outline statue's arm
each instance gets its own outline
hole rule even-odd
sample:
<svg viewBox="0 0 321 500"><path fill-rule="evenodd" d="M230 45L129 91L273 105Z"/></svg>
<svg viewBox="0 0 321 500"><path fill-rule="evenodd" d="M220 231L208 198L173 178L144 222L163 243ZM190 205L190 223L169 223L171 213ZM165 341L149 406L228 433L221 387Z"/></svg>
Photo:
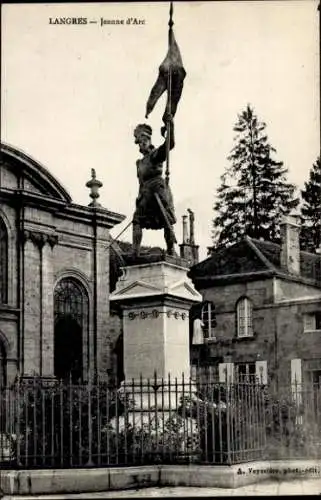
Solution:
<svg viewBox="0 0 321 500"><path fill-rule="evenodd" d="M151 156L151 161L156 164L162 163L166 160L167 154L167 139L165 139L164 143L156 149L153 152ZM169 149L171 150L175 147L174 126L173 121L170 121L169 130Z"/></svg>

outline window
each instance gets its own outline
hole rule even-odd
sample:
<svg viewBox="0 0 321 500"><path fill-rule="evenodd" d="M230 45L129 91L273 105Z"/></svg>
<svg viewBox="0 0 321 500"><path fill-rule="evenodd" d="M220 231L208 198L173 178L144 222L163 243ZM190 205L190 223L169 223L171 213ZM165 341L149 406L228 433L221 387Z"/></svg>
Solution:
<svg viewBox="0 0 321 500"><path fill-rule="evenodd" d="M248 298L244 297L237 302L237 337L248 337L253 336L252 314L252 303Z"/></svg>
<svg viewBox="0 0 321 500"><path fill-rule="evenodd" d="M235 366L235 377L236 381L241 382L255 382L256 380L256 363L254 362L251 362L247 363L236 363Z"/></svg>
<svg viewBox="0 0 321 500"><path fill-rule="evenodd" d="M202 327L204 334L204 338L211 339L215 337L216 320L215 309L215 305L211 302L205 302L201 310L201 317Z"/></svg>
<svg viewBox="0 0 321 500"><path fill-rule="evenodd" d="M85 362L84 345L88 340L88 313L88 297L86 292L82 285L72 278L65 278L60 281L55 288L54 299L55 330L54 351L54 371L57 378L62 380L71 378L74 383L76 383L83 378L84 366L88 367L89 361ZM87 347L87 356L88 354L88 345Z"/></svg>
<svg viewBox="0 0 321 500"><path fill-rule="evenodd" d="M321 330L321 314L320 310L315 312L309 313L303 315L304 331L310 331Z"/></svg>
<svg viewBox="0 0 321 500"><path fill-rule="evenodd" d="M8 295L8 235L6 227L2 219L0 219L0 303L5 304L7 303Z"/></svg>
<svg viewBox="0 0 321 500"><path fill-rule="evenodd" d="M81 324L88 315L88 297L82 285L72 278L64 278L56 285L54 296L54 300L55 320L60 319L58 318L68 316L73 318Z"/></svg>

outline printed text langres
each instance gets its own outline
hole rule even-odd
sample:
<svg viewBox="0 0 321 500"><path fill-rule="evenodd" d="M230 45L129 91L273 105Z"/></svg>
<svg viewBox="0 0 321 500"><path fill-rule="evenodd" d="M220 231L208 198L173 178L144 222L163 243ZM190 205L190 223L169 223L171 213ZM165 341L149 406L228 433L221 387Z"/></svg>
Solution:
<svg viewBox="0 0 321 500"><path fill-rule="evenodd" d="M100 23L100 26L109 25L145 25L145 19L140 19L133 17L129 17L126 19L106 19L101 17L99 22L95 19L89 19L86 17L49 17L49 25L79 25L96 24Z"/></svg>

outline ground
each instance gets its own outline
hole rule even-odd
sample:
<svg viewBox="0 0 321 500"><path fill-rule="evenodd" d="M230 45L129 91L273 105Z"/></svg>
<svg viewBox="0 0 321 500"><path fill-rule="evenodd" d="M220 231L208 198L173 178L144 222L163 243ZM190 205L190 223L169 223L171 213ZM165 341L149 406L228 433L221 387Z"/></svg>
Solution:
<svg viewBox="0 0 321 500"><path fill-rule="evenodd" d="M287 481L276 481L271 480L234 489L218 488L169 487L164 487L158 488L156 487L132 490L111 491L105 492L76 494L31 496L6 496L1 500L32 500L40 500L85 499L117 498L154 497L191 497L200 496L204 497L229 496L258 496L301 495L312 495L321 494L321 478L304 480L298 479Z"/></svg>

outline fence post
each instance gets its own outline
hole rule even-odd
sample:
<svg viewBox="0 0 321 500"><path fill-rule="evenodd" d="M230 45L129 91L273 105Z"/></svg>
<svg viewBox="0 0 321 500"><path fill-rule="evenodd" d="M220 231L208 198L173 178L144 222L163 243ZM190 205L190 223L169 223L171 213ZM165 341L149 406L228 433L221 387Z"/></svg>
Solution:
<svg viewBox="0 0 321 500"><path fill-rule="evenodd" d="M20 377L19 374L17 378L17 382L13 387L13 391L17 390L16 405L16 415L17 421L16 432L17 454L17 466L21 465L21 448L20 450L21 440L20 436L21 430L21 424L20 419L21 415L20 408Z"/></svg>
<svg viewBox="0 0 321 500"><path fill-rule="evenodd" d="M33 405L34 403L33 410L33 446L34 460L33 460L35 467L37 464L37 403L38 405L37 396L38 396L37 391L36 378L34 375L33 380L32 390L33 394Z"/></svg>
<svg viewBox="0 0 321 500"><path fill-rule="evenodd" d="M227 369L226 370L226 401L227 399L226 406L226 421L227 443L227 462L230 466L231 462L231 432L230 426L232 425L231 418L231 409L230 407L231 403L230 392L230 388Z"/></svg>
<svg viewBox="0 0 321 500"><path fill-rule="evenodd" d="M46 462L46 456L47 446L46 448L47 443L46 426L46 392L45 392L42 387L41 394L41 407L42 427L42 433L41 431L42 439L42 464L44 465Z"/></svg>
<svg viewBox="0 0 321 500"><path fill-rule="evenodd" d="M169 448L169 454L168 452L170 462L172 461L172 457L173 455L172 450L173 442L174 442L172 434L173 433L172 428L172 418L171 399L172 395L171 394L171 375L169 371L168 376L168 401L169 407L168 405L169 411L169 419L170 425L169 440L168 444Z"/></svg>
<svg viewBox="0 0 321 500"><path fill-rule="evenodd" d="M93 438L92 425L92 384L91 375L88 380L88 461L87 465L90 466L94 465L93 464L92 455L92 442Z"/></svg>
<svg viewBox="0 0 321 500"><path fill-rule="evenodd" d="M145 458L144 443L145 431L144 418L143 405L144 407L143 394L143 381L142 372L140 375L140 384L139 388L140 396L140 417L141 441L141 449L140 458L142 463L143 463Z"/></svg>
<svg viewBox="0 0 321 500"><path fill-rule="evenodd" d="M97 374L97 390L96 395L97 415L97 461L98 465L101 465L101 410L100 406L101 392L100 394L101 384L100 376L101 375Z"/></svg>
<svg viewBox="0 0 321 500"><path fill-rule="evenodd" d="M61 467L63 465L64 457L64 451L63 453L64 447L64 438L63 431L64 427L63 422L64 411L63 413L64 400L63 395L64 397L63 388L63 384L62 379L60 379L59 384L59 393L60 411L59 418L60 438L60 463Z"/></svg>
<svg viewBox="0 0 321 500"><path fill-rule="evenodd" d="M132 378L131 385L131 395L132 399L131 403L132 411L131 415L132 419L132 425L133 425L132 429L133 435L132 433L133 443L130 458L133 464L135 463L136 451L136 445L137 445L136 441L137 437L136 426L136 421L137 417L135 413L135 405L136 401L135 396L135 387L136 387L134 378Z"/></svg>
<svg viewBox="0 0 321 500"><path fill-rule="evenodd" d="M159 424L158 415L158 396L157 392L159 387L158 385L157 378L157 374L155 370L154 372L154 384L153 388L154 392L154 397L155 421L155 425L156 445L156 450L155 457L153 457L153 460L156 456L158 460L159 446L158 422Z"/></svg>

